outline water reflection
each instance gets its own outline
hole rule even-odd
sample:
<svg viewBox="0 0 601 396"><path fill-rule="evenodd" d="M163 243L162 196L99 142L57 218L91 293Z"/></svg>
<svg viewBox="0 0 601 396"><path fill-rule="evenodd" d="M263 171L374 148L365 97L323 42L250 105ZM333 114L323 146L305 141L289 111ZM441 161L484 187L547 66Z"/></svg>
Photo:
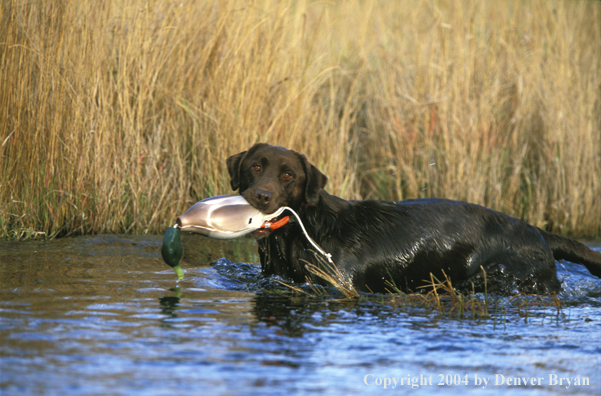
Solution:
<svg viewBox="0 0 601 396"><path fill-rule="evenodd" d="M601 394L601 369L598 357L601 349L601 282L576 265L560 262L559 269L563 284L564 317L558 318L553 307L529 310L527 318L509 311L502 326L492 320L452 320L422 308L404 307L374 298L351 302L289 294L279 283L261 277L258 266L234 261L234 249L240 254L246 247L218 246L215 252L205 245L188 250L206 259L202 263L197 257L184 263L187 278L177 283L173 271L161 262L159 252L161 237L138 237L99 236L44 242L0 243L0 394L221 394L281 394L283 388L291 394L372 394L384 389L363 383L364 376L374 374L373 378L418 376L465 375L493 378L497 374L546 378L542 387L489 386L485 394L545 394L550 393ZM547 378L554 373L562 377L589 377L591 385L567 388L549 385ZM427 387L428 394L481 391L473 385ZM214 261L223 250L233 258Z"/></svg>
<svg viewBox="0 0 601 396"><path fill-rule="evenodd" d="M159 299L161 308L161 313L165 315L167 319L168 318L178 318L177 310L180 302L181 290L178 286L169 290L176 292L175 293L175 296L164 296ZM163 319L161 321L161 327L168 328L172 328L172 323Z"/></svg>

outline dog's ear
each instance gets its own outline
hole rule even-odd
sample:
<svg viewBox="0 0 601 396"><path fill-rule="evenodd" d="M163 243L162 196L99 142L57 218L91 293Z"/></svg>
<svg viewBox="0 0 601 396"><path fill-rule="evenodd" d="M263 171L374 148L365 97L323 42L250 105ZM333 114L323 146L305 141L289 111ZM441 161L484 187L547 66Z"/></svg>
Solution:
<svg viewBox="0 0 601 396"><path fill-rule="evenodd" d="M319 193L325 186L328 180L327 176L324 175L319 169L309 162L308 158L303 154L298 154L301 158L304 168L306 177L305 194L305 199L308 205L313 206L317 205L319 198Z"/></svg>
<svg viewBox="0 0 601 396"><path fill-rule="evenodd" d="M237 154L231 156L227 158L226 163L229 175L230 175L230 185L234 191L239 188L240 178L240 165L247 153L247 151L244 151Z"/></svg>
<svg viewBox="0 0 601 396"><path fill-rule="evenodd" d="M226 163L229 175L231 179L230 184L234 191L240 189L240 181L242 169L241 168L242 163L245 157L260 148L268 145L264 143L255 143L250 149L231 156L227 158Z"/></svg>

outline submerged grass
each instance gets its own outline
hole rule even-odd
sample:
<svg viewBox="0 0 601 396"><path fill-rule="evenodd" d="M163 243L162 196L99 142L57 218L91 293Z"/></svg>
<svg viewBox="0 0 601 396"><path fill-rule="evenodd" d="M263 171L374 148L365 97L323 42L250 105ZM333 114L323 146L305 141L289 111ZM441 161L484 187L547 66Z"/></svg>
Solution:
<svg viewBox="0 0 601 396"><path fill-rule="evenodd" d="M312 274L325 281L328 287L324 287L316 284L308 278L306 285L294 285L278 280L276 282L286 287L289 292L311 298L327 299L329 301L350 302L370 301L390 306L395 310L421 309L429 312L433 312L438 316L444 318L480 320L487 320L492 319L495 325L505 323L508 314L514 314L522 318L526 324L531 316L547 316L545 309L551 307L556 310L556 314L551 316L558 320L565 320L564 305L555 293L551 296L532 295L520 294L510 297L504 298L496 296L491 298L487 292L486 271L482 268L484 279L485 293L475 293L472 286L472 292L465 295L454 289L450 278L443 272L445 280L441 281L431 274L429 283L425 279L422 289L432 289L423 293L405 293L399 289L391 281L385 281L389 287L388 294L370 294L357 292L350 281L345 278L335 265L327 262L317 255L318 265L307 263L307 268Z"/></svg>
<svg viewBox="0 0 601 396"><path fill-rule="evenodd" d="M302 151L329 177L328 191L346 198L397 199L438 196L470 201L497 209L551 231L584 236L601 236L601 30L601 3L550 1L463 1L395 2L375 1L316 2L263 0L190 1L172 0L93 1L89 0L40 1L6 0L0 6L0 236L7 238L51 237L91 233L160 233L192 203L204 197L230 192L224 159L260 140Z"/></svg>

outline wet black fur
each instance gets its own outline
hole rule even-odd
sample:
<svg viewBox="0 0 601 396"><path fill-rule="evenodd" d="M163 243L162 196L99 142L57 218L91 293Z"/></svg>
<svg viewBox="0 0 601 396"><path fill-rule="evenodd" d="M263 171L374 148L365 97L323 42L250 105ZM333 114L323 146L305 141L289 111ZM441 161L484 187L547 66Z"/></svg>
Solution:
<svg viewBox="0 0 601 396"><path fill-rule="evenodd" d="M362 291L385 292L394 290L391 284L404 291L416 291L429 282L431 272L437 279L444 279L443 271L450 277L455 289L472 291L472 282L477 292L484 290L483 268L487 275L487 287L489 292L507 295L519 292L546 294L559 290L560 284L557 278L555 260L564 259L585 265L594 276L601 277L601 255L575 241L546 232L510 216L473 204L442 199L420 199L395 202L374 200L364 201L347 201L329 194L323 190L328 179L301 154L281 147L257 144L247 151L231 156L227 161L233 190L237 189L254 206L266 213L271 213L281 206L290 206L299 214L310 236L326 251L332 254L333 261L345 276L351 279L354 287ZM267 275L276 274L298 282L305 282L307 277L319 282L305 267L306 262L317 263L313 249L304 236L298 223L292 222L282 228L262 235L258 241L263 273Z"/></svg>

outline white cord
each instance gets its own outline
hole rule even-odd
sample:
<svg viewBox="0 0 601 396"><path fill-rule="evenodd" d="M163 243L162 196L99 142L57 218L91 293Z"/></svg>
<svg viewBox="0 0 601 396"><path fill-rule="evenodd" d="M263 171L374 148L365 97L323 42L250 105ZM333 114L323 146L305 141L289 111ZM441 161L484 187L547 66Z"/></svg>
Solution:
<svg viewBox="0 0 601 396"><path fill-rule="evenodd" d="M296 212L292 209L288 207L283 207L283 208L292 212L296 218L301 227L303 232L309 241L319 252L325 256L330 264L334 264L331 258L331 254L326 252L310 237L305 228L300 218Z"/></svg>

